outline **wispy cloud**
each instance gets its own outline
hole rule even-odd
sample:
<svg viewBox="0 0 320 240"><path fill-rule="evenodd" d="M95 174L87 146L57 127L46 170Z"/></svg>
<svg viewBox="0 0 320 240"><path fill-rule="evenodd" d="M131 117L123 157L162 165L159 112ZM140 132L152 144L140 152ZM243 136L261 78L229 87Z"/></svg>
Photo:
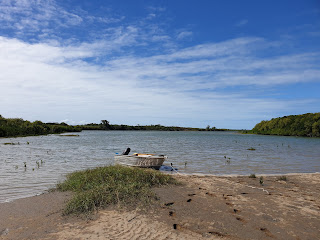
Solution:
<svg viewBox="0 0 320 240"><path fill-rule="evenodd" d="M149 7L147 16L132 22L125 22L126 17L108 9L104 16L98 15L90 15L87 11L80 8L75 8L68 11L63 8L54 1L50 0L46 1L42 0L18 1L19 0L6 0L0 2L0 36L14 37L21 40L32 43L55 42L60 45L77 44L85 42L97 41L106 43L104 50L108 51L111 49L121 50L119 47L130 46L130 51L135 51L135 47L140 51L143 47L148 48L150 52L154 48L156 52L160 48L170 50L174 45L172 39L162 28L155 19L165 10L165 8ZM89 29L84 35L83 29ZM112 41L112 46L107 43ZM155 41L158 45L154 46Z"/></svg>
<svg viewBox="0 0 320 240"><path fill-rule="evenodd" d="M184 31L180 32L177 36L177 39L180 40L188 38L188 39L192 37L193 33L190 31Z"/></svg>
<svg viewBox="0 0 320 240"><path fill-rule="evenodd" d="M87 119L91 121L96 121L105 117L106 112L111 121L132 123L154 123L155 120L169 124L162 119L157 117L159 113L173 119L189 119L190 123L196 119L204 119L214 118L221 127L225 117L232 118L256 118L263 113L272 113L284 108L295 108L298 102L249 96L245 91L241 91L236 94L219 90L234 86L257 86L261 88L293 83L319 81L317 77L320 73L315 63L320 57L320 53L287 55L267 58L256 56L254 45L260 45L261 52L267 41L259 38L241 38L222 42L196 46L184 49L179 49L172 53L145 57L123 55L112 60L107 60L103 65L85 60L89 58L101 56L100 49L113 43L105 42L83 43L79 45L57 46L52 46L48 44L30 44L19 40L0 37L0 69L2 73L0 79L2 89L5 89L2 96L5 100L0 103L1 109L9 109L14 106L15 112L20 112L26 109L36 115L37 109L48 112L48 116L55 116L49 112L55 111L56 118L63 119L63 114L70 113L69 119L76 117L83 120L86 115L96 115ZM120 120L126 116L131 116L132 120ZM117 109L125 109L125 113L121 113ZM138 119L149 119L144 122ZM115 44L119 41L115 38ZM33 109L28 108L33 105Z"/></svg>
<svg viewBox="0 0 320 240"><path fill-rule="evenodd" d="M63 30L75 27L86 27L90 24L93 25L97 23L102 24L114 24L123 21L126 17L114 14L110 14L107 16L95 16L89 15L86 11L79 9L75 9L71 11L67 11L52 0L30 0L26 1L16 0L5 0L0 2L0 22L2 31L7 30L16 37L26 40L31 39L38 42L40 35L40 40L57 38L62 37L57 35L57 32L65 34L69 37L73 37L67 32Z"/></svg>
<svg viewBox="0 0 320 240"><path fill-rule="evenodd" d="M240 27L244 26L244 25L248 24L248 20L246 19L244 19L240 21L235 24L235 26Z"/></svg>
<svg viewBox="0 0 320 240"><path fill-rule="evenodd" d="M298 83L319 83L320 70L318 64L320 60L320 52L282 51L287 42L273 42L261 37L244 37L215 42L192 44L189 40L189 47L181 47L180 41L192 38L193 32L185 29L171 34L155 20L166 9L150 7L146 16L134 22L125 22L126 17L114 14L101 17L89 15L86 11L77 9L68 12L53 1L1 1L0 6L0 23L2 27L0 34L0 78L1 94L0 109L3 116L21 116L30 120L57 121L63 119L70 123L97 122L105 118L112 122L130 124L154 124L204 126L213 118L217 127L238 127L247 128L261 120L261 116L274 117L284 109L304 112L305 106L320 105L319 99L305 98L298 101L270 97L269 93L275 87L284 87ZM67 36L57 35L55 30L72 27L78 29L85 24L103 24L98 34L96 30L86 33L84 39L76 38L71 34ZM238 125L241 120L252 121L252 125ZM248 20L243 20L238 23L239 27L247 24Z"/></svg>
<svg viewBox="0 0 320 240"><path fill-rule="evenodd" d="M48 26L50 23L52 21L60 26L76 25L82 22L83 20L81 17L74 13L68 12L63 9L57 5L54 1L30 0L26 1L12 0L2 1L0 8L0 19L3 28L14 28L27 31L38 31L42 27Z"/></svg>

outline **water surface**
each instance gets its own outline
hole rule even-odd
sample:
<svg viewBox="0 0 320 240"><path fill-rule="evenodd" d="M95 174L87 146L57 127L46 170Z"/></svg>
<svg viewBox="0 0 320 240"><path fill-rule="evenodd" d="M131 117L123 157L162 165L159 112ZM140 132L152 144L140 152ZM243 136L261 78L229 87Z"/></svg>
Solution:
<svg viewBox="0 0 320 240"><path fill-rule="evenodd" d="M252 173L259 174L275 174L320 172L320 139L312 138L252 135L245 135L232 132L168 132L146 131L84 131L79 133L79 137L70 137L57 135L17 138L0 138L0 202L8 201L41 193L49 188L54 187L56 183L63 180L66 174L78 170L113 164L113 157L115 153L120 153L128 147L134 152L141 152L163 154L168 155L168 160L164 163L168 164L172 163L182 173L201 173L221 175L228 174L237 174L248 175ZM16 145L4 145L4 143L13 143ZM246 150L254 147L255 150Z"/></svg>

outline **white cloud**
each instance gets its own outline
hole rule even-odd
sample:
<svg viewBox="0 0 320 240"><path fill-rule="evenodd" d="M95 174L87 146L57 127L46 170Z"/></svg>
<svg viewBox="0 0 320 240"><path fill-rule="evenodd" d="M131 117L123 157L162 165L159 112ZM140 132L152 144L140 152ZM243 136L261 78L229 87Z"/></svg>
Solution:
<svg viewBox="0 0 320 240"><path fill-rule="evenodd" d="M229 40L219 43L215 43L201 44L178 51L174 53L169 56L172 60L177 59L190 58L194 59L195 58L204 58L208 57L213 58L219 57L224 55L239 54L244 53L249 50L253 48L258 44L260 45L264 40L261 38L238 38Z"/></svg>
<svg viewBox="0 0 320 240"><path fill-rule="evenodd" d="M155 18L156 16L157 15L153 13L149 13L151 14L148 14L147 19L150 19L148 20Z"/></svg>
<svg viewBox="0 0 320 240"><path fill-rule="evenodd" d="M192 37L193 33L190 31L184 31L180 32L177 36L177 39L180 40L188 38L188 39Z"/></svg>
<svg viewBox="0 0 320 240"><path fill-rule="evenodd" d="M72 25L77 25L83 21L81 17L76 14L68 12L63 9L57 5L54 1L32 0L25 1L17 0L10 1L2 1L0 5L0 22L4 28L17 28L21 30L28 31L38 31L41 27L45 27L49 25L50 21L54 21L54 23L61 26Z"/></svg>
<svg viewBox="0 0 320 240"><path fill-rule="evenodd" d="M136 124L144 124L159 123L171 125L173 122L181 125L188 124L198 126L195 122L202 122L208 119L214 119L218 127L233 127L231 119L258 119L262 115L275 113L283 109L293 109L300 105L302 109L308 103L266 98L248 95L247 91L240 91L236 94L227 91L221 92L225 88L236 86L242 87L255 86L262 88L299 82L319 82L320 72L315 61L320 58L320 53L288 55L263 58L256 56L255 51L268 45L265 40L258 38L240 38L218 43L203 44L166 54L145 57L123 54L122 56L105 60L104 64L85 61L89 57L94 58L108 55L115 45L120 48L134 42L135 28L122 29L118 36L102 41L61 46L55 42L51 43L31 44L15 39L0 37L0 81L2 94L0 103L1 115L9 117L23 117L30 120L57 121L68 118L69 123L77 123L81 121L96 122L106 118L115 123ZM226 119L230 119L229 126L225 126ZM123 31L129 34L121 38Z"/></svg>
<svg viewBox="0 0 320 240"><path fill-rule="evenodd" d="M246 19L244 19L240 21L235 24L235 26L240 27L244 26L244 25L248 24L248 20Z"/></svg>
<svg viewBox="0 0 320 240"><path fill-rule="evenodd" d="M146 8L149 10L155 12L163 12L167 9L164 7L158 7L150 6Z"/></svg>
<svg viewBox="0 0 320 240"><path fill-rule="evenodd" d="M125 18L125 16L113 17L99 17L91 16L87 16L86 19L87 19L94 22L95 21L104 23L108 24L113 23L117 23L123 21Z"/></svg>
<svg viewBox="0 0 320 240"><path fill-rule="evenodd" d="M61 38L63 34L69 35L69 32L64 30L69 28L82 26L84 28L91 24L104 24L106 27L114 24L119 23L125 19L125 16L121 16L108 12L108 14L103 16L94 16L90 15L84 10L76 8L69 11L66 10L57 4L56 1L50 0L29 0L27 1L17 0L0 1L0 24L2 29L7 29L12 30L12 34L16 37L24 39L31 39L35 41L46 39ZM93 33L87 32L88 36ZM99 28L99 33L102 31ZM74 37L71 33L70 36Z"/></svg>
<svg viewBox="0 0 320 240"><path fill-rule="evenodd" d="M167 41L171 39L169 36L165 35L154 35L156 36L152 36L152 41Z"/></svg>
<svg viewBox="0 0 320 240"><path fill-rule="evenodd" d="M261 116L275 117L286 108L288 112L300 109L304 112L307 107L319 105L319 99L302 99L298 101L273 98L264 95L264 91L277 86L289 86L296 83L319 83L320 71L318 65L320 58L320 52L280 54L276 50L283 47L283 42L273 42L257 37L248 37L236 38L216 43L196 44L186 48L179 47L179 40L191 39L194 32L185 30L172 35L151 20L162 14L166 9L149 7L149 13L146 17L131 23L124 23L125 16L114 15L92 16L82 9L66 11L53 1L32 0L28 1L6 1L0 2L0 23L3 29L13 29L13 36L9 37L0 36L0 83L1 89L0 114L6 117L21 117L31 120L56 121L62 120L72 124L90 122L99 122L102 118L114 123L135 124L159 124L174 125L205 126L213 119L217 127L243 128L252 127L247 125L240 126L238 122L247 120L255 123L261 120ZM88 32L86 40L56 35L56 30L75 26L79 27L88 24L103 24L99 31ZM238 21L237 26L247 25L248 20Z"/></svg>

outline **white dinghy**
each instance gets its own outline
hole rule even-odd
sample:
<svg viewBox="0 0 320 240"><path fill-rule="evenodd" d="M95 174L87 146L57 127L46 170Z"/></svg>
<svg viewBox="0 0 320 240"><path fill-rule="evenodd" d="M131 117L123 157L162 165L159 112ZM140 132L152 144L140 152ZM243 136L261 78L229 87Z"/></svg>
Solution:
<svg viewBox="0 0 320 240"><path fill-rule="evenodd" d="M115 155L115 164L118 164L128 166L144 168L152 168L158 170L160 168L167 157L163 155L159 155L147 154L137 153L130 155L127 154L131 151L129 147L122 155Z"/></svg>

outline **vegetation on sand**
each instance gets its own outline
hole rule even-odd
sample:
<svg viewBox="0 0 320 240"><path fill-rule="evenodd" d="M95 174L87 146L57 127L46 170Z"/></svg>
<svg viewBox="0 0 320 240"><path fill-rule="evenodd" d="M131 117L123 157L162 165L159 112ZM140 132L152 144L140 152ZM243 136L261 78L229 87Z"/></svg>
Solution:
<svg viewBox="0 0 320 240"><path fill-rule="evenodd" d="M147 169L132 168L121 166L108 166L76 172L69 174L64 182L57 185L57 189L60 191L71 191L75 193L72 199L68 202L64 211L64 214L70 214L89 213L100 208L104 208L112 204L116 204L122 206L127 206L131 204L144 204L151 203L156 197L150 188L157 186L157 187L170 184L177 184L176 180L171 177L171 176L163 174L158 171Z"/></svg>
<svg viewBox="0 0 320 240"><path fill-rule="evenodd" d="M260 185L263 185L264 182L263 177L262 175L259 179Z"/></svg>
<svg viewBox="0 0 320 240"><path fill-rule="evenodd" d="M277 179L280 181L287 181L287 177L284 175L282 176L281 176Z"/></svg>

